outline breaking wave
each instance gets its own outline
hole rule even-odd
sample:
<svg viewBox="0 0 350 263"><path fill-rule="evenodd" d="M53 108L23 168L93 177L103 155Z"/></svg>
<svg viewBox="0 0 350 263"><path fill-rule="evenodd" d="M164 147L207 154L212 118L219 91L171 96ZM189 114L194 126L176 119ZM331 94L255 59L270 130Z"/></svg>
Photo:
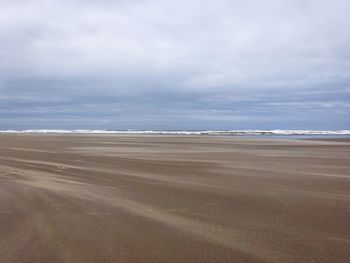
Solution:
<svg viewBox="0 0 350 263"><path fill-rule="evenodd" d="M164 131L156 130L86 130L82 129L72 130L50 129L28 129L26 130L0 130L0 133L32 133L55 134L133 134L168 135L230 135L234 136L253 135L350 135L350 130L204 130L198 131L186 130L178 131L168 130Z"/></svg>

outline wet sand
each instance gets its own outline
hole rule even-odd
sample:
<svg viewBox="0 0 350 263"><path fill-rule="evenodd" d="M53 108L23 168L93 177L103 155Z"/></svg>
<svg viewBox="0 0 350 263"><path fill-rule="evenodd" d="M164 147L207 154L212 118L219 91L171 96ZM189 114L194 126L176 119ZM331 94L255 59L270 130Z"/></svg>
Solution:
<svg viewBox="0 0 350 263"><path fill-rule="evenodd" d="M205 262L350 262L350 140L311 141L220 137L186 136L60 135L0 134L0 262Z"/></svg>

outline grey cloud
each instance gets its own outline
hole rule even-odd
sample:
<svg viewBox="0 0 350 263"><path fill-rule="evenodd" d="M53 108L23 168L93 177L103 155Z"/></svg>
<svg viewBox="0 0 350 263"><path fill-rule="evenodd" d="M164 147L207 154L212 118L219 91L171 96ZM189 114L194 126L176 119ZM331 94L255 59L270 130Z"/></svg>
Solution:
<svg viewBox="0 0 350 263"><path fill-rule="evenodd" d="M160 128L253 128L319 128L328 123L329 128L350 128L348 108L350 81L350 20L348 16L350 5L346 0L329 1L325 0L309 1L294 0L204 1L80 1L56 0L0 1L0 128L22 127L35 128L43 121L52 128L95 128L146 128L150 126Z"/></svg>

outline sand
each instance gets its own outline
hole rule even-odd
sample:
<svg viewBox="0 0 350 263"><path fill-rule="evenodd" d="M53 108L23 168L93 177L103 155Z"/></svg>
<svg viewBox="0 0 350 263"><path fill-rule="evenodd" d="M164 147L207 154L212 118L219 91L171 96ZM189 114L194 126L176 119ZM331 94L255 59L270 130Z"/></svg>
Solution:
<svg viewBox="0 0 350 263"><path fill-rule="evenodd" d="M350 142L346 140L311 141L197 136L164 136L0 134L0 262L177 262L350 262Z"/></svg>

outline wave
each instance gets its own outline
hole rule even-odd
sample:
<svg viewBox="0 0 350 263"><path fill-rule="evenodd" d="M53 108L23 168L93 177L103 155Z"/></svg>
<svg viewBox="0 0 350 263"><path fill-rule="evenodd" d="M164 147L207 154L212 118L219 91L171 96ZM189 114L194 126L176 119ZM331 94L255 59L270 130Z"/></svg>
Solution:
<svg viewBox="0 0 350 263"><path fill-rule="evenodd" d="M157 130L91 130L79 129L73 130L51 129L27 129L25 130L0 130L0 133L30 133L53 134L134 134L175 135L230 135L234 136L251 135L350 135L350 130L203 130L199 131L185 130L179 131L167 130L163 131Z"/></svg>

